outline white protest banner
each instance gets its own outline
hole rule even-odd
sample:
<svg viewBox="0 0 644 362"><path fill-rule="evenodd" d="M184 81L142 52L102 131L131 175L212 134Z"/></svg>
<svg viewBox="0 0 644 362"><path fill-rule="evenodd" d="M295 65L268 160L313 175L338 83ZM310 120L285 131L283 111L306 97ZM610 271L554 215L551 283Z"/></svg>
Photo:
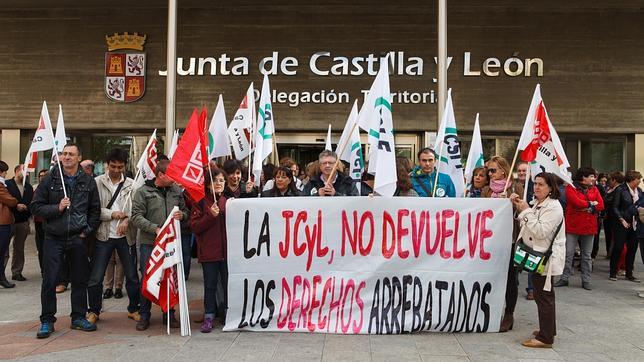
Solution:
<svg viewBox="0 0 644 362"><path fill-rule="evenodd" d="M237 330L363 334L394 334L423 331L460 332L498 332L504 307L507 272L511 248L512 208L508 199L421 199L417 198L299 197L296 202L284 198L231 200L227 206L228 307L225 331Z"/></svg>

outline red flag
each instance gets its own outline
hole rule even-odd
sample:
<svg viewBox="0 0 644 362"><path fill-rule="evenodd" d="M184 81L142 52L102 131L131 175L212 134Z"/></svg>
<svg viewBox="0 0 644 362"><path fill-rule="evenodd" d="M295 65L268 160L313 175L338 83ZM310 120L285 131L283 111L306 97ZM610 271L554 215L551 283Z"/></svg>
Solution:
<svg viewBox="0 0 644 362"><path fill-rule="evenodd" d="M204 184L204 177L203 166L208 164L207 152L205 146L206 142L204 133L206 116L206 110L205 107L199 117L195 108L186 128L185 132L181 138L171 161L168 166L166 174L176 182L182 185L195 202L198 202L205 197Z"/></svg>
<svg viewBox="0 0 644 362"><path fill-rule="evenodd" d="M547 142L552 140L543 102L539 102L536 112L536 116L533 127L533 138L529 144L521 153L521 159L526 162L531 162L535 160L537 156L537 152L540 146Z"/></svg>
<svg viewBox="0 0 644 362"><path fill-rule="evenodd" d="M176 244L182 242L178 236L180 229L174 219L170 215L157 236L154 243L154 248L147 263L146 272L142 282L141 291L142 295L152 302L160 306L165 313L179 302L178 282L176 268L176 264L180 262L181 257L176 251Z"/></svg>

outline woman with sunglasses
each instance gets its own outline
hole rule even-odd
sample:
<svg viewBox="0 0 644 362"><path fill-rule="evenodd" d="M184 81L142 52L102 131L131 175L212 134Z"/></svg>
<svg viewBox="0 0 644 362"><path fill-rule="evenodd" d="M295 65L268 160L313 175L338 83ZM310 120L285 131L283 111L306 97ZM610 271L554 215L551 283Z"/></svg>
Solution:
<svg viewBox="0 0 644 362"><path fill-rule="evenodd" d="M488 198L508 198L513 194L523 196L523 188L521 184L512 181L512 177L508 178L511 172L509 163L501 156L493 156L488 163L489 188L485 189L481 194L481 197ZM510 255L506 287L505 304L506 304L504 316L501 322L499 332L506 332L512 329L514 320L513 315L516 305L518 297L518 272L513 262L512 257L514 253L514 249L520 228L520 226L515 219L512 232L513 238L512 249Z"/></svg>

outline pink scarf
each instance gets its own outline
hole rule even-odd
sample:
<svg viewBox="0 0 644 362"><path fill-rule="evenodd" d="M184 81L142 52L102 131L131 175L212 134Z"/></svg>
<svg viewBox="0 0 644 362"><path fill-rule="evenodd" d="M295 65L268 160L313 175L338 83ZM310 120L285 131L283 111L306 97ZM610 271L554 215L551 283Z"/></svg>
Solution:
<svg viewBox="0 0 644 362"><path fill-rule="evenodd" d="M639 199L639 195L637 187L635 189L631 189L629 185L627 185L628 188L633 200L633 204L636 205ZM633 215L632 226L633 230L636 230L636 228L638 221L638 216L637 213L634 217Z"/></svg>
<svg viewBox="0 0 644 362"><path fill-rule="evenodd" d="M494 198L498 198L505 190L506 181L507 180L504 179L500 180L491 180L489 186L492 191L492 197ZM512 182L508 183L508 188L510 187L512 183L510 183Z"/></svg>

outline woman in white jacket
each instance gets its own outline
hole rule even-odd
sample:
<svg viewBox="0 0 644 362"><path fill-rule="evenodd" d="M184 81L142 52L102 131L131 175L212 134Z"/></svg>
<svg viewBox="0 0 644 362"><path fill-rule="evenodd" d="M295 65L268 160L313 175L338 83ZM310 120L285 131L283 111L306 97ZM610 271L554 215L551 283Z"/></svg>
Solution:
<svg viewBox="0 0 644 362"><path fill-rule="evenodd" d="M519 236L526 245L540 252L546 252L552 243L552 253L546 264L543 273L534 273L534 299L537 305L539 321L539 330L534 332L532 338L523 342L523 346L537 348L551 348L556 334L555 295L552 285L552 278L562 274L565 263L565 228L562 224L564 217L563 209L558 200L559 196L559 190L557 186L556 177L549 173L543 172L535 176L534 187L535 202L531 208L519 195L513 194L510 198L519 213L518 217L521 227Z"/></svg>

